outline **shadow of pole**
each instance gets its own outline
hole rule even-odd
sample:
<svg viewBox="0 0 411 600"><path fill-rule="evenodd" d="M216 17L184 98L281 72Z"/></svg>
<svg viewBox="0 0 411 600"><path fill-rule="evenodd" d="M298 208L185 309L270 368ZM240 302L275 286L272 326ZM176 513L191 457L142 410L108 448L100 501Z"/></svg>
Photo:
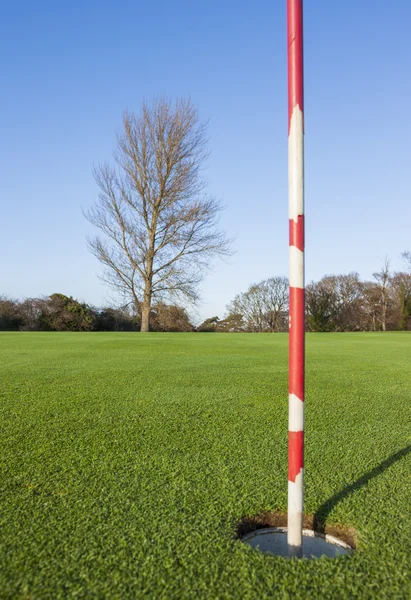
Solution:
<svg viewBox="0 0 411 600"><path fill-rule="evenodd" d="M364 486L372 479L376 477L411 452L411 445L409 445L382 462L382 463L345 488L328 499L320 506L314 515L314 530L324 534L325 531L325 525L328 517L332 510L339 502Z"/></svg>

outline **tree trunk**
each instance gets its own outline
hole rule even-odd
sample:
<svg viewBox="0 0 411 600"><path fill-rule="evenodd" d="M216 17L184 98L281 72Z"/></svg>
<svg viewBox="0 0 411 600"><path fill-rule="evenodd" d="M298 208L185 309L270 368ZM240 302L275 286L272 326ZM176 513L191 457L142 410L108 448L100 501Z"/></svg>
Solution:
<svg viewBox="0 0 411 600"><path fill-rule="evenodd" d="M151 305L151 282L146 282L144 297L143 302L141 306L141 327L140 332L149 332L149 320Z"/></svg>
<svg viewBox="0 0 411 600"><path fill-rule="evenodd" d="M152 293L153 264L155 237L153 234L150 234L149 245L149 249L148 256L146 264L146 275L145 282L144 297L142 305L141 316L141 332L149 332L149 321L151 305ZM152 228L155 229L155 222L152 223Z"/></svg>
<svg viewBox="0 0 411 600"><path fill-rule="evenodd" d="M384 293L383 297L382 310L382 330L385 331L386 331L386 321L387 305L387 301Z"/></svg>

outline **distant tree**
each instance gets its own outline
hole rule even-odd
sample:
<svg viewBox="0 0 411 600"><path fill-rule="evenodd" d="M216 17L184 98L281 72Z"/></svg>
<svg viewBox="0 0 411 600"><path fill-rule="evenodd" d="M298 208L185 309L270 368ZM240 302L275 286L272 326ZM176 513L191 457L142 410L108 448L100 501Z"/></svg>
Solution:
<svg viewBox="0 0 411 600"><path fill-rule="evenodd" d="M28 298L21 302L19 308L22 319L22 324L20 329L27 331L36 331L42 329L41 319L42 313L46 311L47 299L43 298Z"/></svg>
<svg viewBox="0 0 411 600"><path fill-rule="evenodd" d="M284 277L273 277L250 286L247 291L239 294L233 300L227 307L228 314L233 315L241 315L244 321L247 330L257 332L270 331L275 332L282 331L286 331L288 327L288 279Z"/></svg>
<svg viewBox="0 0 411 600"><path fill-rule="evenodd" d="M214 316L205 320L202 324L197 327L197 331L202 332L215 332L217 328L217 326L219 322L220 321L218 316Z"/></svg>
<svg viewBox="0 0 411 600"><path fill-rule="evenodd" d="M252 284L246 292L237 294L232 302L227 307L227 312L230 314L241 314L246 324L247 331L258 332L263 332L266 324L265 313L265 309L262 290L259 284Z"/></svg>
<svg viewBox="0 0 411 600"><path fill-rule="evenodd" d="M389 319L391 328L403 330L407 330L411 329L411 273L397 272L390 278L390 295L392 299L392 308L389 315Z"/></svg>
<svg viewBox="0 0 411 600"><path fill-rule="evenodd" d="M93 329L97 331L138 331L140 328L140 323L139 318L131 314L124 308L113 308L107 307L97 311Z"/></svg>
<svg viewBox="0 0 411 600"><path fill-rule="evenodd" d="M41 313L39 317L40 326L43 330L58 331L89 331L93 329L94 321L95 317L91 309L85 304L80 303L76 300L63 294L55 293L50 296L43 304Z"/></svg>
<svg viewBox="0 0 411 600"><path fill-rule="evenodd" d="M363 325L363 284L360 280L358 273L352 272L352 273L335 276L334 281L338 309L337 316L337 331L358 331L362 329Z"/></svg>
<svg viewBox="0 0 411 600"><path fill-rule="evenodd" d="M364 321L363 308L363 285L357 273L352 273L345 275L337 275L325 276L318 282L313 282L306 287L306 319L308 329L312 331L352 331L361 330Z"/></svg>
<svg viewBox="0 0 411 600"><path fill-rule="evenodd" d="M264 312L268 330L273 332L286 331L288 328L288 306L289 288L288 279L285 277L272 277L260 283L264 307Z"/></svg>
<svg viewBox="0 0 411 600"><path fill-rule="evenodd" d="M4 296L0 296L0 330L7 331L19 330L21 326L23 321L18 301L9 299Z"/></svg>
<svg viewBox="0 0 411 600"><path fill-rule="evenodd" d="M152 327L154 331L173 332L186 332L193 331L194 328L184 308L173 305L166 305L165 303L159 302L152 309L153 316L152 319Z"/></svg>
<svg viewBox="0 0 411 600"><path fill-rule="evenodd" d="M379 310L381 329L386 332L387 324L387 313L389 305L390 285L390 263L387 257L386 257L383 265L380 271L372 274L376 282L379 293L379 297L380 311Z"/></svg>
<svg viewBox="0 0 411 600"><path fill-rule="evenodd" d="M307 328L311 331L324 332L335 331L336 327L337 305L337 299L335 290L333 285L329 285L329 281L323 279L319 282L312 282L306 286L306 291L305 295L306 303L306 314Z"/></svg>
<svg viewBox="0 0 411 600"><path fill-rule="evenodd" d="M363 285L363 300L364 324L362 328L364 330L368 330L375 331L379 330L381 321L380 312L381 307L380 304L380 291L375 282L365 282Z"/></svg>
<svg viewBox="0 0 411 600"><path fill-rule="evenodd" d="M402 256L408 268L408 272L396 272L390 280L394 306L394 311L396 314L396 322L398 329L405 330L411 329L411 251L402 252Z"/></svg>
<svg viewBox="0 0 411 600"><path fill-rule="evenodd" d="M216 332L244 332L246 328L246 325L244 321L243 315L237 313L232 313L227 315L224 319L218 321L216 325Z"/></svg>
<svg viewBox="0 0 411 600"><path fill-rule="evenodd" d="M91 223L101 230L104 236L89 240L89 249L105 267L103 279L141 307L141 331L148 331L152 300L163 301L181 297L194 301L198 299L198 286L213 257L228 255L230 243L225 234L217 230L218 219L221 208L220 204L205 192L206 184L199 174L206 158L206 127L199 123L197 112L189 100L178 100L174 107L167 99L159 99L151 105L144 103L141 114L125 113L123 119L123 132L117 137L116 166L102 165L93 170L100 191L99 202L85 215Z"/></svg>

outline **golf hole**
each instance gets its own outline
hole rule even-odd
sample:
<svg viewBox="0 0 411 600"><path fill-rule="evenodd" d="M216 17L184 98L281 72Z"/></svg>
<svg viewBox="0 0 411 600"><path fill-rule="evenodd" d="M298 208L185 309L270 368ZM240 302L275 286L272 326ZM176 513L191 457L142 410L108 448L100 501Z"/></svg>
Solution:
<svg viewBox="0 0 411 600"><path fill-rule="evenodd" d="M238 526L238 537L246 544L262 552L285 558L289 558L287 539L287 515L283 513L263 513L252 517L245 517ZM316 523L315 517L307 515L304 519L302 559L315 559L323 557L334 558L351 555L355 548L354 529L335 526L324 527ZM314 525L321 527L324 531L315 531Z"/></svg>

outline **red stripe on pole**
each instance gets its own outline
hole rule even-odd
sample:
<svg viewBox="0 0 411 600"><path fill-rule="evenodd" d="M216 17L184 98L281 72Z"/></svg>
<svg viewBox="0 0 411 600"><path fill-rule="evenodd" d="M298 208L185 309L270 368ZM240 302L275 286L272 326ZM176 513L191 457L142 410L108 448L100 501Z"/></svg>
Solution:
<svg viewBox="0 0 411 600"><path fill-rule="evenodd" d="M303 468L304 464L304 454L303 450L304 446L304 432L302 431L292 432L294 431L289 431L288 434L288 481L295 482L297 476Z"/></svg>
<svg viewBox="0 0 411 600"><path fill-rule="evenodd" d="M289 309L290 313L289 342L289 393L295 394L300 400L304 401L304 321L305 317L304 302L304 289L291 287L290 290L290 305Z"/></svg>
<svg viewBox="0 0 411 600"><path fill-rule="evenodd" d="M298 105L303 113L304 109L304 95L303 90L304 86L303 77L303 21L302 0L288 0L287 12L288 30L288 82L289 80L288 98L289 124L295 106Z"/></svg>
<svg viewBox="0 0 411 600"><path fill-rule="evenodd" d="M299 250L304 251L304 216L299 214L298 218L298 222L296 222L292 219L290 219L289 224L289 242L290 246L296 246Z"/></svg>

